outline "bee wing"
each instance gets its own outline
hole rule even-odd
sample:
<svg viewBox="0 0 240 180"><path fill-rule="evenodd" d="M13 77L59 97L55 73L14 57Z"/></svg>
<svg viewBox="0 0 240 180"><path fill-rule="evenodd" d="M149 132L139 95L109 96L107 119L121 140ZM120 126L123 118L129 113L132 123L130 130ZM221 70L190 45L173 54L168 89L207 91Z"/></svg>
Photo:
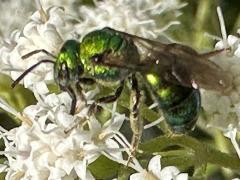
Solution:
<svg viewBox="0 0 240 180"><path fill-rule="evenodd" d="M190 59L190 57L182 57L178 58L174 64L172 65L172 69L171 73L182 85L190 87L197 88L195 89L202 88L211 90L215 90L224 93L228 91L232 88L232 77L229 72L224 71L218 66L214 63L210 61L207 59L202 58L200 54Z"/></svg>
<svg viewBox="0 0 240 180"><path fill-rule="evenodd" d="M137 47L139 51L140 57L139 63L133 62L129 59L128 61L117 58L119 57L109 55L104 58L103 64L113 67L125 68L130 69L133 71L139 71L145 73L156 73L165 80L172 83L177 84L188 87L192 87L197 89L202 88L210 90L214 90L222 92L227 92L232 86L232 76L228 72L224 71L217 65L204 57L204 55L199 54L193 49L187 46L179 44L165 44L140 37L123 32L119 31L115 31L118 33L123 35L126 39L132 40Z"/></svg>

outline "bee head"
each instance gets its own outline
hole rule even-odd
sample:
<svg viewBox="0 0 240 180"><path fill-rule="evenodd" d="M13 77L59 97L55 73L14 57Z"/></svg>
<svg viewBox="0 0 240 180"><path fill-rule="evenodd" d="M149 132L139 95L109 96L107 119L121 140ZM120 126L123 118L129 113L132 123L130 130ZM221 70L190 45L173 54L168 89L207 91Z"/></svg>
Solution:
<svg viewBox="0 0 240 180"><path fill-rule="evenodd" d="M84 67L79 58L80 47L80 43L78 41L74 40L67 40L63 45L57 57L46 50L43 49L35 50L23 56L22 57L23 60L29 58L29 57L41 52L47 54L57 60L55 61L47 59L44 59L33 65L22 73L12 84L12 88L14 88L26 75L32 71L41 64L44 63L50 63L54 64L54 76L55 82L59 85L61 89L65 89L66 88L72 83L78 81L80 77L83 73L84 71Z"/></svg>
<svg viewBox="0 0 240 180"><path fill-rule="evenodd" d="M67 40L63 45L57 57L57 59L54 66L54 76L55 82L59 85L62 90L78 80L83 73L84 72L84 68L80 61L79 56L80 48L80 44L78 41L74 40Z"/></svg>

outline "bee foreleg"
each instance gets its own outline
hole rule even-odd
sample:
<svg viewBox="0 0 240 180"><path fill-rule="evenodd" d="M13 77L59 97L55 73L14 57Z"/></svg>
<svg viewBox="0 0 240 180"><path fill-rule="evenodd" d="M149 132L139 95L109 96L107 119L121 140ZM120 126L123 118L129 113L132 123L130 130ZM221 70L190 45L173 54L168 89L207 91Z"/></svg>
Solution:
<svg viewBox="0 0 240 180"><path fill-rule="evenodd" d="M85 104L86 105L87 105L87 101L82 91L83 91L82 88L81 84L86 85L93 85L95 82L95 80L91 78L87 78L83 77L84 78L79 78L78 82L76 84L76 90L78 94L79 98L80 96L81 102L82 100Z"/></svg>
<svg viewBox="0 0 240 180"><path fill-rule="evenodd" d="M96 110L97 104L102 103L110 103L116 101L120 96L124 87L124 81L121 81L120 85L115 92L114 95L113 95L102 97L96 100L96 102L91 105L89 111L88 115L89 114L90 115Z"/></svg>
<svg viewBox="0 0 240 180"><path fill-rule="evenodd" d="M143 128L143 124L142 120L139 115L139 113L141 102L141 94L138 86L138 82L135 76L135 74L133 74L131 78L131 85L132 87L130 99L130 124L133 134L131 144L132 148L131 151L131 155L130 155L128 160L127 165L131 162L132 158L134 157L136 152L138 148L139 143L141 139Z"/></svg>
<svg viewBox="0 0 240 180"><path fill-rule="evenodd" d="M79 98L80 96L81 102L82 100L85 104L86 105L87 105L87 101L82 91L83 91L80 83L82 83L80 81L76 83L76 93L77 91Z"/></svg>
<svg viewBox="0 0 240 180"><path fill-rule="evenodd" d="M70 96L72 99L71 107L70 112L71 115L74 115L75 114L75 110L77 101L76 95L74 91L71 87L68 87L64 89L63 90L67 91Z"/></svg>
<svg viewBox="0 0 240 180"><path fill-rule="evenodd" d="M115 94L113 95L102 97L96 100L97 103L110 103L116 101L120 96L122 92L124 85L124 81L121 81L120 85L115 92Z"/></svg>

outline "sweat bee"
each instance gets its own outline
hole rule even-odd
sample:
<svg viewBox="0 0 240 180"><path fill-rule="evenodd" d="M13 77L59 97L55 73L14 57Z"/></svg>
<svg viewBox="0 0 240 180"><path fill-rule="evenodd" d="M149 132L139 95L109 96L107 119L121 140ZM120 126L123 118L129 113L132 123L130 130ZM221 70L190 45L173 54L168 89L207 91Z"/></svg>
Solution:
<svg viewBox="0 0 240 180"><path fill-rule="evenodd" d="M82 88L86 84L90 84L97 83L104 86L111 86L116 87L115 94L97 99L97 103L107 103L115 101L120 96L126 81L130 80L132 92L130 98L130 108L131 112L130 119L131 128L133 132L132 145L132 154L137 149L142 133L143 126L141 118L139 116L139 110L141 99L138 76L141 76L148 90L150 91L162 112L165 119L171 130L175 133L183 133L190 130L194 127L199 115L201 104L201 98L199 88L203 88L209 90L215 90L223 93L231 89L232 79L230 75L214 63L208 60L208 58L217 54L223 50L215 51L203 54L200 54L190 47L183 45L174 43L170 44L164 44L160 42L154 41L105 27L105 28L91 32L84 36L81 43L75 40L69 40L65 42L57 56L55 56L45 50L36 50L24 56L26 58L39 52L44 52L54 57L57 61L47 60L43 60L29 68L13 83L13 87L29 72L42 63L54 63L54 79L61 89L68 92L72 98L71 114L75 114L76 102L77 98L76 95Z"/></svg>

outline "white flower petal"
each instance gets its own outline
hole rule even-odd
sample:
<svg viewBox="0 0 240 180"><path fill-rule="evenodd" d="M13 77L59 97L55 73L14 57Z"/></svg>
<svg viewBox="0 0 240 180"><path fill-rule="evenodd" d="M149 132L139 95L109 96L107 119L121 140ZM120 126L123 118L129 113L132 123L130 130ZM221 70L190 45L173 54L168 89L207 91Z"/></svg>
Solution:
<svg viewBox="0 0 240 180"><path fill-rule="evenodd" d="M60 125L61 125L66 128L67 128L71 127L74 122L75 118L71 115L67 114L69 113L61 112L60 110L60 112L56 114L57 123Z"/></svg>
<svg viewBox="0 0 240 180"><path fill-rule="evenodd" d="M223 49L224 47L223 41L219 41L215 44L215 48L218 49Z"/></svg>
<svg viewBox="0 0 240 180"><path fill-rule="evenodd" d="M55 167L56 166L58 168L64 169L63 170L67 173L65 174L70 175L71 171L73 170L74 166L73 162L66 158L61 157L63 158L58 158L56 161Z"/></svg>
<svg viewBox="0 0 240 180"><path fill-rule="evenodd" d="M164 167L161 171L158 177L159 179L164 180L171 180L179 174L180 172L176 167L172 166L166 166L168 167Z"/></svg>
<svg viewBox="0 0 240 180"><path fill-rule="evenodd" d="M180 175L179 173L175 179L176 180L188 180L188 174L186 173L180 173Z"/></svg>
<svg viewBox="0 0 240 180"><path fill-rule="evenodd" d="M130 176L130 180L146 180L145 174L143 173L135 173Z"/></svg>
<svg viewBox="0 0 240 180"><path fill-rule="evenodd" d="M238 44L238 46L235 52L234 53L235 56L240 58L240 44Z"/></svg>
<svg viewBox="0 0 240 180"><path fill-rule="evenodd" d="M161 171L160 173L161 169L161 163L160 159L161 161L161 156L159 155L154 156L149 162L148 169L148 170L154 174L155 176L160 177L161 175Z"/></svg>
<svg viewBox="0 0 240 180"><path fill-rule="evenodd" d="M121 115L115 116L112 121L109 121L104 124L104 127L108 127L106 129L106 131L110 130L111 131L119 131L119 130L121 127L123 123L126 118L127 117L123 114Z"/></svg>
<svg viewBox="0 0 240 180"><path fill-rule="evenodd" d="M116 149L119 149L119 144L115 141L111 139L107 139L105 142L107 147L110 149L105 151L107 152L112 156L117 159L119 159L123 160L123 157L121 152L116 151ZM113 149L114 149L114 151L110 150Z"/></svg>
<svg viewBox="0 0 240 180"><path fill-rule="evenodd" d="M91 173L89 172L91 171L87 171L86 178L86 180L95 180L95 179Z"/></svg>
<svg viewBox="0 0 240 180"><path fill-rule="evenodd" d="M232 128L234 127L230 124L227 130L226 129L224 135L230 139L237 153L239 158L240 158L240 143L239 145L236 139L237 131L237 129L236 128Z"/></svg>
<svg viewBox="0 0 240 180"><path fill-rule="evenodd" d="M6 172L6 171L8 167L7 165L1 164L0 165L0 173L5 172Z"/></svg>
<svg viewBox="0 0 240 180"><path fill-rule="evenodd" d="M55 180L59 179L59 180L67 174L61 169L53 167L51 167L50 170L50 174L48 178L50 180Z"/></svg>
<svg viewBox="0 0 240 180"><path fill-rule="evenodd" d="M91 118L90 120L90 124L89 125L92 130L94 129L95 130L94 133L98 133L98 132L101 128L101 123L95 118Z"/></svg>
<svg viewBox="0 0 240 180"><path fill-rule="evenodd" d="M64 10L60 7L54 6L52 7L48 10L49 12L50 19L49 17L48 21L50 24L54 24L58 26L64 26L65 24L65 19L63 18L65 15ZM62 7L62 4L61 5Z"/></svg>
<svg viewBox="0 0 240 180"><path fill-rule="evenodd" d="M230 46L234 45L236 45L234 44L239 42L239 38L235 36L231 35L229 35L228 38L228 42Z"/></svg>
<svg viewBox="0 0 240 180"><path fill-rule="evenodd" d="M85 161L81 161L75 162L74 168L78 176L79 177L83 180L87 180L87 176L86 178L87 174L87 170L86 167L87 169L87 164L85 163L88 163L84 160Z"/></svg>
<svg viewBox="0 0 240 180"><path fill-rule="evenodd" d="M44 82L40 82L35 84L35 88L39 94L45 94L49 93L49 91L46 84Z"/></svg>

